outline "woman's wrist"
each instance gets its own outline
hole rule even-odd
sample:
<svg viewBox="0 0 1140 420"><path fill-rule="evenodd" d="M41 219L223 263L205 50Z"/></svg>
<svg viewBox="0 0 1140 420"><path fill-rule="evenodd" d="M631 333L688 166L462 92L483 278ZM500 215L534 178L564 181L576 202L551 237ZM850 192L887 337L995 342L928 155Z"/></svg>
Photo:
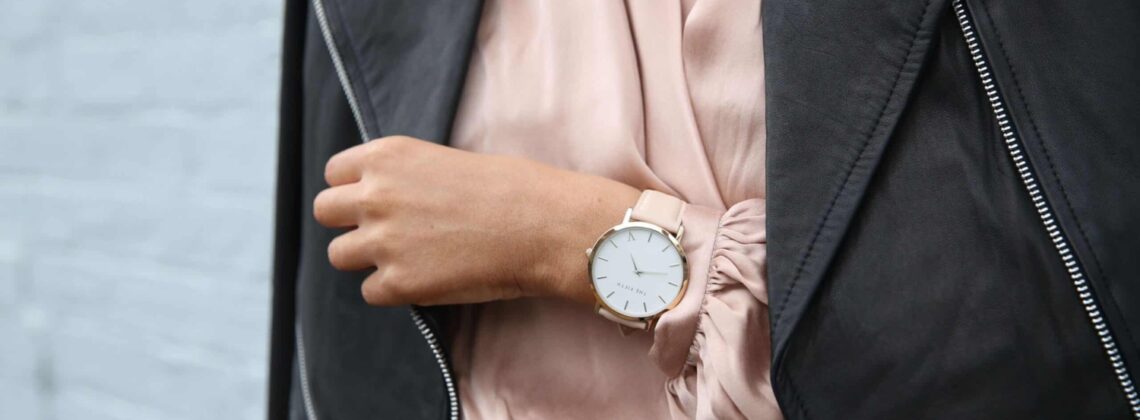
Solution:
<svg viewBox="0 0 1140 420"><path fill-rule="evenodd" d="M533 275L537 294L565 299L586 304L593 304L595 300L590 286L587 260L585 252L606 230L620 223L624 212L635 204L640 194L638 189L620 182L597 176L572 173L567 182L553 194L544 207L549 220L544 230L550 246L541 247Z"/></svg>

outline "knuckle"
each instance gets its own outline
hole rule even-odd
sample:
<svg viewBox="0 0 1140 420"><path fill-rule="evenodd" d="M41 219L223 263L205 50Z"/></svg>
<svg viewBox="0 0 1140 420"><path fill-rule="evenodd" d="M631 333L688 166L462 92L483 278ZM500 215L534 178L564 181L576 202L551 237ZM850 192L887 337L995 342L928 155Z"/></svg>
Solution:
<svg viewBox="0 0 1140 420"><path fill-rule="evenodd" d="M371 248L371 252L378 252L383 248L382 245L388 235L387 234L388 227L383 223L377 223L368 227L367 231L361 234L366 235L366 241Z"/></svg>
<svg viewBox="0 0 1140 420"><path fill-rule="evenodd" d="M387 303L382 300L384 294L379 290L379 286L376 285L378 279L370 278L361 284L361 294L366 303L370 305L377 306L383 305Z"/></svg>
<svg viewBox="0 0 1140 420"><path fill-rule="evenodd" d="M383 178L371 179L360 192L360 199L363 201L379 201L388 195L394 189L392 185Z"/></svg>
<svg viewBox="0 0 1140 420"><path fill-rule="evenodd" d="M335 175L342 170L351 155L358 153L358 151L354 148L349 148L335 154L325 162L324 171L325 180L330 184L331 184Z"/></svg>
<svg viewBox="0 0 1140 420"><path fill-rule="evenodd" d="M401 154L408 151L411 148L417 143L416 139L407 136L399 135L394 135L381 138L374 141L377 151L385 155L396 154Z"/></svg>
<svg viewBox="0 0 1140 420"><path fill-rule="evenodd" d="M393 143L390 137L384 137L369 142L367 145L368 151L372 160L380 158L388 154L393 147Z"/></svg>
<svg viewBox="0 0 1140 420"><path fill-rule="evenodd" d="M383 258L383 262L388 265L388 276L399 277L406 276L407 271L402 266L421 263L415 257L416 252L415 240L408 232L410 228L394 223L382 223L372 227L368 239L371 252Z"/></svg>
<svg viewBox="0 0 1140 420"><path fill-rule="evenodd" d="M413 299L414 290L410 288L408 283L399 277L389 275L386 281L387 287L384 288L387 292L387 298L392 302L408 304L413 304L417 302Z"/></svg>
<svg viewBox="0 0 1140 420"><path fill-rule="evenodd" d="M395 188L389 186L382 182L373 182L358 196L356 205L368 215L375 218L387 214L393 206L393 201L396 194Z"/></svg>
<svg viewBox="0 0 1140 420"><path fill-rule="evenodd" d="M375 306L386 306L406 303L410 303L405 297L407 292L398 282L392 281L393 277L387 274L386 268L379 270L368 278L361 286L361 294L366 303Z"/></svg>
<svg viewBox="0 0 1140 420"><path fill-rule="evenodd" d="M326 162L324 170L324 178L327 184L332 184L334 175L336 172L338 165L337 160L335 157L331 158Z"/></svg>
<svg viewBox="0 0 1140 420"><path fill-rule="evenodd" d="M319 193L314 200L313 207L313 216L319 223L324 224L327 222L329 215L331 203L329 201L328 195L325 190Z"/></svg>
<svg viewBox="0 0 1140 420"><path fill-rule="evenodd" d="M395 147L401 147L405 145L413 140L411 137L403 135L393 135L382 138L381 140Z"/></svg>
<svg viewBox="0 0 1140 420"><path fill-rule="evenodd" d="M362 241L358 246L361 248L361 252L366 253L374 263L378 264L383 261L388 259L385 245L383 239L383 229L377 226L370 226L366 228L359 229Z"/></svg>
<svg viewBox="0 0 1140 420"><path fill-rule="evenodd" d="M329 244L327 250L328 258L331 265L336 268L343 270L347 268L347 252L345 244L341 237L339 237L332 240Z"/></svg>

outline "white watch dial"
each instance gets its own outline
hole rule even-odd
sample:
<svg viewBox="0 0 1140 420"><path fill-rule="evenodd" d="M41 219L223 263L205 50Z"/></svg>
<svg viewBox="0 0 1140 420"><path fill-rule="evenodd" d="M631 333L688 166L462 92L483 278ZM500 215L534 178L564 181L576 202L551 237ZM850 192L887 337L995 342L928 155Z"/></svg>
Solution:
<svg viewBox="0 0 1140 420"><path fill-rule="evenodd" d="M615 231L601 241L592 251L591 278L596 292L609 308L623 315L636 318L648 317L664 311L680 294L685 277L684 259L671 240L661 233L649 228L633 226Z"/></svg>

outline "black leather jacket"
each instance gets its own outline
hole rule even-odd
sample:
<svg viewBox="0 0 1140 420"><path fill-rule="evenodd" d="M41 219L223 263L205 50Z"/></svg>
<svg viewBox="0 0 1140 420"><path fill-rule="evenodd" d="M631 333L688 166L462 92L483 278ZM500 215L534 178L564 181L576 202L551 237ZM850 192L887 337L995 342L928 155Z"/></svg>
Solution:
<svg viewBox="0 0 1140 420"><path fill-rule="evenodd" d="M1140 418L1140 400L1134 380L1140 367L1140 67L1140 3L1133 0L1062 1L942 0L831 2L807 0L764 0L767 115L768 271L774 390L788 419L869 418ZM327 263L326 246L336 232L318 226L311 216L311 202L323 185L323 164L332 154L370 138L400 133L446 144L482 6L477 2L369 0L287 0L282 87L269 418L457 418L458 401L447 364L451 308L372 308L364 304L358 291L363 275L337 272Z"/></svg>

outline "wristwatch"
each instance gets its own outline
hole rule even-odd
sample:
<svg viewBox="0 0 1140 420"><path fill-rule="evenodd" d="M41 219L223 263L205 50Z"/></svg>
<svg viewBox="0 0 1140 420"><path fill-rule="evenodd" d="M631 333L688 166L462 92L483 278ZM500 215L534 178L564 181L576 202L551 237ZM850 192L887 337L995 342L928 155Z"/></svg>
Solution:
<svg viewBox="0 0 1140 420"><path fill-rule="evenodd" d="M683 232L681 215L684 203L679 199L657 191L645 190L633 207L627 210L622 222L601 235L592 247L586 251L591 285L596 299L595 309L598 314L620 325L624 334L630 329L651 330L662 313L675 307L684 295L688 281L688 270L686 257L680 242Z"/></svg>

